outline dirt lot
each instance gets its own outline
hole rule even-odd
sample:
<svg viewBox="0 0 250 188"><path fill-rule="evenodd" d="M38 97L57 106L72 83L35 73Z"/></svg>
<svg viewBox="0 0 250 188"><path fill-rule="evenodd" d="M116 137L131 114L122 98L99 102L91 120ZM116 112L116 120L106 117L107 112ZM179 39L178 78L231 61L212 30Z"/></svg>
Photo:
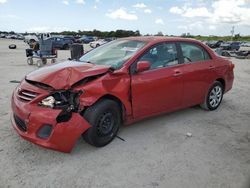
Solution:
<svg viewBox="0 0 250 188"><path fill-rule="evenodd" d="M29 72L38 67L27 65L24 50L27 46L21 41L15 41L17 49L9 51L8 46L12 41L1 39L0 44L0 83L1 87L0 98L0 183L0 187L94 187L142 187L207 188L250 188L250 182L250 64L250 60L240 60L232 59L236 66L235 71L235 83L232 91L225 95L222 104L218 110L211 112L202 111L199 107L194 107L147 120L122 128L119 134L125 141L117 139L104 148L94 148L80 139L71 154L66 154L42 148L20 138L13 129L10 122L10 96L17 83L10 83L11 80L20 80ZM69 51L59 51L59 59L66 59L69 55ZM186 132L191 132L193 136L187 137Z"/></svg>

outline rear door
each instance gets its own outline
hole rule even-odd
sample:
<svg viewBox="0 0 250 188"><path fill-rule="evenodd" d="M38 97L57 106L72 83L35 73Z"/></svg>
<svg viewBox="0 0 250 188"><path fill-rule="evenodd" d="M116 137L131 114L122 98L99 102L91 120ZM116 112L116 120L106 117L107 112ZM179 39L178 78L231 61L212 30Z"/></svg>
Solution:
<svg viewBox="0 0 250 188"><path fill-rule="evenodd" d="M131 76L132 105L133 109L133 114L135 118L142 118L151 115L164 112L171 111L177 109L181 106L182 98L183 81L182 78L182 67L184 66L179 64L178 60L176 44L174 43L162 43L152 47L138 59L138 61L132 66L136 67L136 63L139 61L148 61L152 64L150 70L138 73L134 72Z"/></svg>
<svg viewBox="0 0 250 188"><path fill-rule="evenodd" d="M185 42L181 42L179 43L182 53L182 60L185 66L184 65L183 74L183 81L184 85L183 90L184 93L183 98L183 106L186 107L196 105L202 103L204 100L209 87L210 87L214 80L216 76L215 75L215 67L214 63L209 54L203 47L195 43Z"/></svg>

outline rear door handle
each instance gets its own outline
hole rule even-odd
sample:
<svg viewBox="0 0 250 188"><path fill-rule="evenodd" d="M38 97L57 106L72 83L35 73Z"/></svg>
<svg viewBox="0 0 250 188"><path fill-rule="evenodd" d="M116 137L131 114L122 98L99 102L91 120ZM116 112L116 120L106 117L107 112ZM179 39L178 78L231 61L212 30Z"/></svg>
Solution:
<svg viewBox="0 0 250 188"><path fill-rule="evenodd" d="M216 67L212 65L211 66L210 64L209 69L214 69Z"/></svg>

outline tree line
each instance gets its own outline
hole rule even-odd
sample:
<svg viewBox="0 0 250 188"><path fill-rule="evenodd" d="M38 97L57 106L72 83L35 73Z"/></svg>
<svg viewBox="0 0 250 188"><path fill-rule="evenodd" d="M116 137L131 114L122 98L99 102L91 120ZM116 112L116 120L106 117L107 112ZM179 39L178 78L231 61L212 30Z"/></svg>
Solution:
<svg viewBox="0 0 250 188"><path fill-rule="evenodd" d="M82 30L75 31L69 31L55 32L51 32L52 35L58 35L75 36L79 36L79 37L84 35L91 36L95 36L101 38L110 38L112 37L117 38L133 36L141 36L141 34L139 30L134 31L130 30L124 30L120 29L115 31L102 31L94 29L95 30L89 31L80 31ZM241 36L240 34L236 34L233 36L207 36L197 35L193 35L189 33L184 33L179 37L188 38L193 38L198 40L207 41L215 40L229 41L233 40L234 41L250 41L250 35L248 36ZM153 35L156 36L168 36L172 37L175 35L165 35L160 31L156 34ZM9 31L11 32L5 31L0 31L0 33L7 34L17 34L13 31ZM24 33L20 33L25 35L30 34L37 34L35 33L30 33L26 32ZM153 36L150 34L146 34L146 36Z"/></svg>
<svg viewBox="0 0 250 188"><path fill-rule="evenodd" d="M102 38L106 38L113 37L117 38L133 36L141 36L140 31L138 30L134 31L130 30L125 30L107 31L100 31L95 29L92 31L83 31L79 30L76 32L77 31L72 31L54 32L50 33L53 35L63 35L80 36L86 35L89 36L94 36Z"/></svg>

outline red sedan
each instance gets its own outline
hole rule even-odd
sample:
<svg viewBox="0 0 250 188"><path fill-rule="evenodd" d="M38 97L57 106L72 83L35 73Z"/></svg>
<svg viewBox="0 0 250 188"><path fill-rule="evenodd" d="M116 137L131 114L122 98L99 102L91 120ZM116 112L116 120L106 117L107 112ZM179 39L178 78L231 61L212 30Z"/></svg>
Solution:
<svg viewBox="0 0 250 188"><path fill-rule="evenodd" d="M129 124L142 119L160 114L198 105L207 110L214 110L218 108L222 100L224 94L232 88L234 77L234 64L228 60L217 56L210 48L195 40L179 38L153 37L135 37L121 39L108 43L87 53L81 57L79 61L73 61L61 63L39 69L27 75L13 92L12 101L12 123L17 133L25 139L44 147L66 152L70 152L78 138L82 135L87 142L97 147L105 146L113 140L122 124Z"/></svg>

